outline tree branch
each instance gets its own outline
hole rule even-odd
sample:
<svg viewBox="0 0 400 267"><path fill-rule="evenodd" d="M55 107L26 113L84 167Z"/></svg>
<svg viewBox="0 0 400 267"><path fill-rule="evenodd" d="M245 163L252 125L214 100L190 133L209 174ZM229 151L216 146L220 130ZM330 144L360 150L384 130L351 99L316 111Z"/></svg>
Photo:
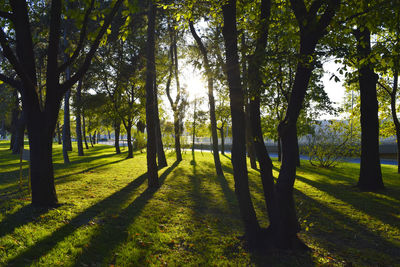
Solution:
<svg viewBox="0 0 400 267"><path fill-rule="evenodd" d="M4 34L3 28L0 28L0 43L2 47L4 56L8 59L10 63L13 67L20 79L27 84L30 84L31 82L21 65L8 44L7 38L5 32Z"/></svg>
<svg viewBox="0 0 400 267"><path fill-rule="evenodd" d="M68 80L64 82L61 86L61 91L62 95L64 93L74 85L83 75L88 69L90 65L92 59L96 51L99 46L101 40L107 29L111 23L112 20L123 0L118 0L109 14L106 18L103 25L98 34L90 49L85 58L84 62L77 72Z"/></svg>
<svg viewBox="0 0 400 267"><path fill-rule="evenodd" d="M1 73L0 74L0 80L3 81L3 82L8 84L19 91L20 91L21 87L21 82L16 80Z"/></svg>
<svg viewBox="0 0 400 267"><path fill-rule="evenodd" d="M85 15L79 41L78 44L71 57L70 57L58 68L58 72L60 73L64 71L68 66L70 66L80 53L80 52L83 47L84 42L86 35L88 22L89 20L89 16L93 9L94 5L94 0L91 0L90 6L86 12Z"/></svg>
<svg viewBox="0 0 400 267"><path fill-rule="evenodd" d="M378 80L377 82L380 87L381 85L381 89L382 87L390 96L392 92L390 91L392 90L390 90Z"/></svg>

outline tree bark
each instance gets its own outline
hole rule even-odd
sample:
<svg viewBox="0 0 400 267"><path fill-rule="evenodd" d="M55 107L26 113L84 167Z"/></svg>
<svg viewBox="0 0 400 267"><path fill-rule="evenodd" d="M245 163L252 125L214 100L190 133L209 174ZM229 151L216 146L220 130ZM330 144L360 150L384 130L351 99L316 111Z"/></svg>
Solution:
<svg viewBox="0 0 400 267"><path fill-rule="evenodd" d="M127 159L129 158L133 158L133 151L132 138L131 133L132 123L128 122L127 126L125 127L127 134L127 140L128 152Z"/></svg>
<svg viewBox="0 0 400 267"><path fill-rule="evenodd" d="M256 170L257 169L256 158L256 154L254 145L253 136L250 119L250 114L249 97L249 92L247 84L247 76L248 78L247 71L247 61L246 56L244 51L246 46L245 38L245 34L243 33L241 41L242 43L242 82L245 95L245 103L244 110L245 108L246 126L246 146L247 154L250 160L250 164L251 168Z"/></svg>
<svg viewBox="0 0 400 267"><path fill-rule="evenodd" d="M164 150L161 131L159 114L158 101L158 90L156 82L156 73L154 76L154 95L155 111L154 109L155 117L156 136L157 154L158 168L162 168L168 166Z"/></svg>
<svg viewBox="0 0 400 267"><path fill-rule="evenodd" d="M89 148L86 135L85 117L83 111L82 114L82 125L83 137L86 149L90 149Z"/></svg>
<svg viewBox="0 0 400 267"><path fill-rule="evenodd" d="M17 121L15 138L12 150L12 154L17 154L21 153L21 147L23 147L25 130L26 126L26 121L25 116L23 112L21 112L19 117Z"/></svg>
<svg viewBox="0 0 400 267"><path fill-rule="evenodd" d="M13 95L15 99L15 104L12 111L11 124L11 135L10 146L10 150L13 150L14 144L16 139L17 129L18 119L20 112L18 96L16 88L13 92Z"/></svg>
<svg viewBox="0 0 400 267"><path fill-rule="evenodd" d="M209 61L207 51L201 39L197 34L193 25L192 20L189 23L190 30L197 44L199 49L202 53L204 66L206 73L208 83L208 93L210 112L210 116L212 139L212 148L216 173L219 177L224 175L221 164L218 149L218 142L217 125L215 111L215 103L213 91L214 91L214 81L212 75L211 66L210 68Z"/></svg>
<svg viewBox="0 0 400 267"><path fill-rule="evenodd" d="M114 145L116 150L116 154L120 154L121 152L119 144L120 140L120 121L119 119L115 119L114 124L114 130L115 136Z"/></svg>
<svg viewBox="0 0 400 267"><path fill-rule="evenodd" d="M381 171L379 151L379 130L378 105L376 89L376 85L378 80L378 76L374 71L368 58L371 53L370 31L364 24L361 29L359 28L353 32L357 41L357 52L360 65L358 70L361 104L360 103L361 115L361 159L359 180L357 186L364 191L376 191L384 188ZM361 59L367 60L367 63L360 64Z"/></svg>
<svg viewBox="0 0 400 267"><path fill-rule="evenodd" d="M220 129L219 127L221 139L221 154L224 155L225 155L225 144L224 129L222 125Z"/></svg>
<svg viewBox="0 0 400 267"><path fill-rule="evenodd" d="M174 112L174 129L175 147L176 157L177 161L182 161L181 147L180 140L180 123L179 116L178 112Z"/></svg>
<svg viewBox="0 0 400 267"><path fill-rule="evenodd" d="M76 94L76 130L77 140L78 152L78 156L84 156L83 146L82 137L81 115L81 95L82 79L80 79L78 83Z"/></svg>
<svg viewBox="0 0 400 267"><path fill-rule="evenodd" d="M278 156L278 160L280 163L282 158L281 147L281 139L278 135L277 146Z"/></svg>
<svg viewBox="0 0 400 267"><path fill-rule="evenodd" d="M70 106L69 102L71 90L68 90L65 95L64 102L64 117L63 136L63 143L67 144L66 145L65 147L67 151L72 151L71 133L70 126ZM64 150L64 146L63 144L63 148Z"/></svg>
<svg viewBox="0 0 400 267"><path fill-rule="evenodd" d="M154 87L155 71L155 30L156 8L155 4L151 0L149 3L148 19L147 36L147 49L146 53L147 57L146 66L146 114L147 136L147 164L148 186L151 187L159 187L158 173L157 169L156 154L157 153L155 115L155 91Z"/></svg>
<svg viewBox="0 0 400 267"><path fill-rule="evenodd" d="M230 0L222 7L224 20L223 35L225 45L225 49L227 72L227 77L230 94L230 103L232 122L232 133L233 137L232 150L232 162L234 174L235 187L235 191L238 201L239 207L245 230L245 236L248 241L250 246L256 245L260 232L260 227L255 212L251 198L249 189L247 168L246 163L245 130L244 97L240 79L240 70L238 58L237 38L236 15L236 0Z"/></svg>
<svg viewBox="0 0 400 267"><path fill-rule="evenodd" d="M62 144L61 133L60 124L57 120L57 129L56 127L57 131L57 140L58 144Z"/></svg>

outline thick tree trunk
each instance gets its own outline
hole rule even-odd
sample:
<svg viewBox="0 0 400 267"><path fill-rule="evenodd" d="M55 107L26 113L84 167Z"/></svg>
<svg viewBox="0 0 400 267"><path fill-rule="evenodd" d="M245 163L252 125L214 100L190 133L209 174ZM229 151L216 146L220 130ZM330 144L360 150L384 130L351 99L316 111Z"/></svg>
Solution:
<svg viewBox="0 0 400 267"><path fill-rule="evenodd" d="M22 112L21 112L17 122L16 129L16 133L14 142L12 150L12 154L19 154L21 151L22 146L23 148L25 130L26 126L25 114Z"/></svg>
<svg viewBox="0 0 400 267"><path fill-rule="evenodd" d="M120 141L120 123L119 119L115 119L114 126L115 140L114 145L116 150L116 154L120 154L121 152L119 143Z"/></svg>
<svg viewBox="0 0 400 267"><path fill-rule="evenodd" d="M174 111L174 131L175 137L174 135L175 141L175 147L176 157L177 161L182 161L181 147L180 140L180 123L179 118L176 111L175 113Z"/></svg>
<svg viewBox="0 0 400 267"><path fill-rule="evenodd" d="M156 136L157 154L158 168L162 168L168 166L164 150L161 131L159 114L158 101L158 91L156 81L156 73L154 76L154 95L155 111L154 109L155 117Z"/></svg>
<svg viewBox="0 0 400 267"><path fill-rule="evenodd" d="M87 141L86 132L85 117L83 111L82 114L82 124L83 138L85 145L86 149L89 149L88 143Z"/></svg>
<svg viewBox="0 0 400 267"><path fill-rule="evenodd" d="M72 151L71 135L70 124L70 106L69 102L70 96L70 90L68 90L65 95L64 100L64 117L63 136L63 143L66 143L66 150L68 151ZM63 148L64 150L64 146L63 144Z"/></svg>
<svg viewBox="0 0 400 267"><path fill-rule="evenodd" d="M379 151L379 130L378 105L376 87L378 76L374 71L373 68L367 59L371 53L370 32L368 28L363 25L362 30L358 29L353 32L357 40L357 51L360 62L363 58L368 61L361 65L358 70L361 104L360 103L361 113L361 159L359 180L357 186L364 191L376 191L384 188L381 171Z"/></svg>
<svg viewBox="0 0 400 267"><path fill-rule="evenodd" d="M203 57L203 61L206 72L208 83L208 93L210 112L211 131L212 135L212 148L216 173L219 176L224 176L223 172L218 151L218 140L217 127L215 111L215 103L213 91L214 91L213 84L214 83L212 74L206 49L201 39L197 34L193 25L193 22L189 22L189 25L192 35L196 41L199 48L201 52Z"/></svg>
<svg viewBox="0 0 400 267"><path fill-rule="evenodd" d="M235 191L237 198L242 219L244 223L245 233L246 238L251 246L256 245L260 232L260 227L255 212L251 198L249 188L246 161L245 130L244 97L241 85L240 76L240 71L238 59L237 37L236 18L236 0L230 0L222 7L224 20L223 33L225 48L227 72L227 77L230 94L230 103L232 122L232 133L233 137L232 150L232 162L234 174L235 187Z"/></svg>
<svg viewBox="0 0 400 267"><path fill-rule="evenodd" d="M155 4L150 0L149 7L148 16L147 39L147 46L146 53L147 57L146 66L146 114L147 136L147 164L148 186L151 187L159 187L158 170L157 172L156 152L157 154L155 115L155 91L154 87L155 71L155 30L156 8Z"/></svg>
<svg viewBox="0 0 400 267"><path fill-rule="evenodd" d="M128 122L127 127L125 127L127 134L127 140L128 152L127 159L129 158L133 158L133 149L132 140L131 131L132 125L133 124L129 123Z"/></svg>
<svg viewBox="0 0 400 267"><path fill-rule="evenodd" d="M52 157L52 142L58 118L58 112L60 108L61 101L61 97L58 98L53 90L49 90L47 96L54 101L48 101L45 112L41 110L37 99L24 103L24 112L26 119L29 139L30 153L31 184L32 196L32 204L39 206L55 206L58 202L54 181L54 175ZM30 95L23 97L32 99L36 97L36 95Z"/></svg>
<svg viewBox="0 0 400 267"><path fill-rule="evenodd" d="M77 140L78 152L78 156L84 156L83 146L82 137L81 115L81 95L82 79L80 79L78 83L76 94L76 132Z"/></svg>

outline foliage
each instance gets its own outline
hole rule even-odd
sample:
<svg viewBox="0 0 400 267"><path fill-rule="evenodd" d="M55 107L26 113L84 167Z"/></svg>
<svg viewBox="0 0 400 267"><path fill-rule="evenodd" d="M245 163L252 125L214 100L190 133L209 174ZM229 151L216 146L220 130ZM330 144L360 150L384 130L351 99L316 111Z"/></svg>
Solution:
<svg viewBox="0 0 400 267"><path fill-rule="evenodd" d="M359 156L360 149L359 144L359 129L356 128L352 120L346 121L341 121L331 120L326 123L323 121L314 125L314 133L307 135L307 142L306 146L302 148L304 153L309 156L309 162L314 166L319 166L325 168L333 167L339 164L339 161L349 157Z"/></svg>
<svg viewBox="0 0 400 267"><path fill-rule="evenodd" d="M146 135L143 133L139 131L136 131L134 134L133 138L134 140L133 145L135 150L140 150L140 151L142 154L142 150L146 148L147 141L146 140Z"/></svg>

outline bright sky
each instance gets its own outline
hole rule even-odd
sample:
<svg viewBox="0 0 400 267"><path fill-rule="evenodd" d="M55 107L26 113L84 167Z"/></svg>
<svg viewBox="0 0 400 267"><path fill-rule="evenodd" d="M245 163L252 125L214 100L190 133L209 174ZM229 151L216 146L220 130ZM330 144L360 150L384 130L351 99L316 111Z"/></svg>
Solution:
<svg viewBox="0 0 400 267"><path fill-rule="evenodd" d="M326 91L331 100L337 104L334 106L340 106L343 102L345 90L343 86L343 76L339 74L337 70L340 65L335 63L333 59L332 61L325 62L323 66L325 73L322 78L323 83ZM207 86L206 81L198 70L193 70L193 66L187 65L182 71L181 78L182 84L186 84L186 87L189 94L189 101L193 100L195 96L199 97L203 97L207 99ZM340 82L335 82L334 79L329 80L334 72L340 79ZM202 108L208 110L207 100L205 104ZM331 118L331 116L323 116L323 119L327 119Z"/></svg>

